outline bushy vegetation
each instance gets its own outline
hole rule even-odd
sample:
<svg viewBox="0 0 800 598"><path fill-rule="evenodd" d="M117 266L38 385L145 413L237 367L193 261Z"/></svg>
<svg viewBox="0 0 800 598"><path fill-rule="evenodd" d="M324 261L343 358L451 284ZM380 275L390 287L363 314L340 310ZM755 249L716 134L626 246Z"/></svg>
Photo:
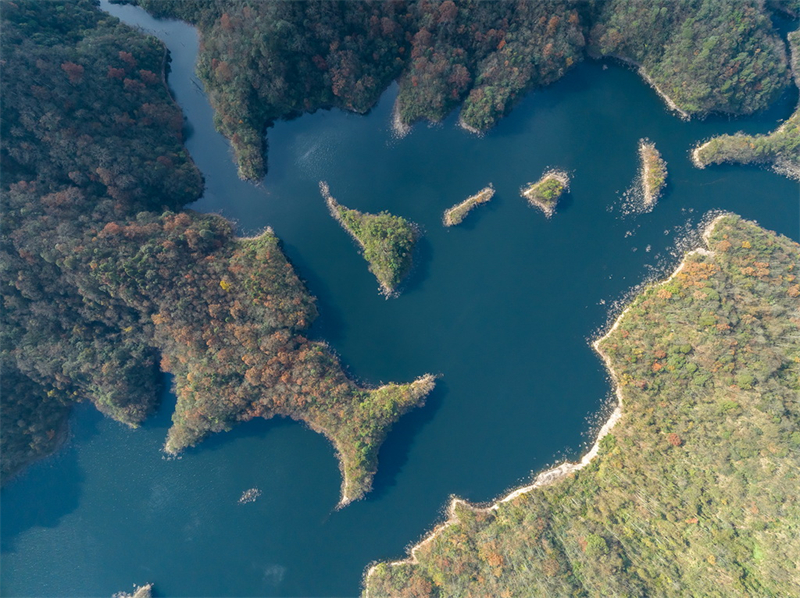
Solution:
<svg viewBox="0 0 800 598"><path fill-rule="evenodd" d="M137 425L156 404L156 352L125 330L136 330L138 317L127 309L114 310L83 297L56 261L54 252L107 222L143 210L179 206L200 196L203 181L181 144L182 117L163 84L164 49L155 39L139 35L85 1L68 4L21 2L2 5L3 109L0 125L0 167L2 171L0 238L0 270L3 279L0 346L3 374L2 411L2 470L5 478L33 458L51 451L62 436L69 403L89 397L101 411L125 423Z"/></svg>
<svg viewBox="0 0 800 598"><path fill-rule="evenodd" d="M780 172L796 178L800 178L800 105L795 112L775 131L769 134L752 136L740 133L715 137L694 149L693 154L693 162L701 168L711 164L732 163L746 164L751 163L770 165ZM800 87L800 31L795 31L788 36L792 51L792 65L796 82Z"/></svg>
<svg viewBox="0 0 800 598"><path fill-rule="evenodd" d="M365 593L369 598L415 596L513 596L782 597L796 594L800 545L800 293L797 275L800 253L799 245L731 215L719 220L708 239L709 252L690 254L679 272L664 283L650 286L634 300L611 333L600 344L623 394L622 418L601 443L599 453L588 466L550 485L525 493L493 510L456 506L455 522L415 551L416 563L378 564L367 580Z"/></svg>
<svg viewBox="0 0 800 598"><path fill-rule="evenodd" d="M666 184L667 172L667 166L660 153L656 148L654 143L648 140L642 139L639 145L639 153L641 165L642 188L643 198L645 208L651 207L659 198Z"/></svg>
<svg viewBox="0 0 800 598"><path fill-rule="evenodd" d="M569 185L569 176L566 172L560 171L549 171L544 174L540 180L525 187L521 191L521 195L528 200L531 205L543 211L547 217L552 216L560 199L564 192L568 191Z"/></svg>
<svg viewBox="0 0 800 598"><path fill-rule="evenodd" d="M460 224L471 210L481 204L489 202L494 195L495 191L491 185L483 189L478 193L468 198L462 202L445 211L443 218L443 222L445 226L452 226Z"/></svg>
<svg viewBox="0 0 800 598"><path fill-rule="evenodd" d="M213 433L255 417L285 416L301 421L330 438L339 453L344 474L343 502L358 498L370 488L379 446L392 422L423 399L435 383L430 375L410 384L368 389L352 383L327 347L303 336L317 314L314 303L283 254L271 231L250 239L236 239L231 224L220 217L176 210L202 193L202 179L180 143L181 116L163 84L164 47L100 12L88 1L68 6L55 3L9 3L3 11L4 100L2 152L3 177L0 252L3 308L0 342L3 380L1 434L4 479L31 459L53 450L61 437L69 405L88 398L103 412L126 424L138 425L156 405L158 368L174 374L177 404L165 449L175 453Z"/></svg>
<svg viewBox="0 0 800 598"><path fill-rule="evenodd" d="M265 129L276 120L323 108L337 107L365 113L392 80L399 80L397 107L400 122L407 125L422 119L439 121L461 104L461 123L480 132L494 125L528 89L554 82L585 57L589 37L592 55L616 56L640 63L656 84L686 112L699 115L712 111L745 114L766 106L786 84L786 59L763 3L756 1L707 0L642 2L638 0L609 0L598 2L567 0L484 2L473 0L398 0L390 2L300 2L229 0L186 2L179 0L134 0L155 15L180 17L198 26L203 40L197 69L215 109L218 129L231 139L241 177L256 180L264 176Z"/></svg>
<svg viewBox="0 0 800 598"><path fill-rule="evenodd" d="M641 65L657 87L687 113L703 115L713 111L735 114L749 114L769 104L788 83L784 46L776 36L763 3L756 0L729 1L725 0L692 0L681 2L662 0L643 2L636 0L610 0L600 5L600 13L590 33L590 51L596 55L621 57Z"/></svg>
<svg viewBox="0 0 800 598"><path fill-rule="evenodd" d="M378 214L363 213L340 205L332 196L326 183L320 182L320 189L333 216L360 246L369 265L369 269L377 278L381 288L381 292L388 296L395 296L399 285L410 271L413 264L413 249L419 235L418 227L407 220L384 211Z"/></svg>

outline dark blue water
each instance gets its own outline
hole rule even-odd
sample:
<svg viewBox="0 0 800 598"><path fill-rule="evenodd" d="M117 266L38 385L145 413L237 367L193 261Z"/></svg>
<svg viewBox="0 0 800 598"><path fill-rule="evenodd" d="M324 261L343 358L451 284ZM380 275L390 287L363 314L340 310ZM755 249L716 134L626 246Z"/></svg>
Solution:
<svg viewBox="0 0 800 598"><path fill-rule="evenodd" d="M269 174L259 187L238 180L227 141L213 130L212 112L193 72L198 36L186 23L154 20L137 8L103 5L108 11L161 37L172 51L171 87L189 122L188 148L207 180L206 195L192 207L233 218L244 235L272 226L302 278L319 301L321 315L312 332L332 345L354 377L369 383L410 380L427 371L444 375L426 406L402 418L383 446L374 492L366 499L335 512L340 480L332 448L322 437L290 421L255 421L206 441L177 460L164 460L161 451L175 398L166 393L160 412L139 430L131 431L84 406L73 416L71 443L55 457L35 465L2 492L2 595L108 595L137 583L154 582L162 596L351 596L358 593L361 574L370 560L401 557L405 546L430 528L451 493L477 501L490 500L561 457L577 458L610 391L605 372L587 342L607 321L611 304L635 285L675 264L674 249L710 210L728 209L796 239L800 238L800 195L797 183L753 167L692 168L688 148L710 135L733 131L766 132L791 113L797 92L788 94L771 110L746 120L715 119L685 123L672 116L634 73L614 65L582 64L554 86L529 94L498 127L480 139L457 128L454 115L440 126L417 125L406 139L394 139L389 124L396 89L390 89L368 117L323 110L269 130ZM414 272L400 298L386 301L351 240L329 216L316 184L327 179L336 198L347 206L369 211L389 210L419 223L425 231ZM627 214L622 196L637 174L637 140L646 136L655 142L670 166L669 188L651 214ZM551 221L526 204L517 191L552 165L573 172L571 192ZM491 182L498 192L492 203L475 210L461 226L446 230L441 224L442 211ZM253 486L264 492L256 503L236 505L241 492Z"/></svg>

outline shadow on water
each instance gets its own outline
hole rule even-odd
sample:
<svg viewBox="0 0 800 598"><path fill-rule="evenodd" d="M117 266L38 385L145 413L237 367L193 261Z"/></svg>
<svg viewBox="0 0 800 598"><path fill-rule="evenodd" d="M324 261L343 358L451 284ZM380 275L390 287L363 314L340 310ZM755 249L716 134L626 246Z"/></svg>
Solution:
<svg viewBox="0 0 800 598"><path fill-rule="evenodd" d="M2 552L14 552L17 537L32 528L56 528L64 517L75 511L80 505L85 476L80 464L78 444L83 444L100 433L99 424L104 417L90 403L73 408L69 424L69 435L65 443L52 455L32 464L5 486L1 492L0 527L2 531ZM40 492L32 496L27 491L31 487L58 489L56 491Z"/></svg>
<svg viewBox="0 0 800 598"><path fill-rule="evenodd" d="M378 470L374 478L372 491L366 497L366 501L380 501L397 482L397 478L407 462L409 453L416 437L425 426L433 420L448 393L448 386L443 379L439 378L434 389L427 398L424 406L416 408L405 415L394 425L379 451L378 462Z"/></svg>
<svg viewBox="0 0 800 598"><path fill-rule="evenodd" d="M282 241L281 246L304 285L315 298L318 315L308 332L308 336L313 339L334 343L341 339L344 329L344 321L340 310L332 299L330 289L326 282L306 262L301 251L296 246Z"/></svg>
<svg viewBox="0 0 800 598"><path fill-rule="evenodd" d="M205 453L222 450L233 443L244 438L259 438L268 435L271 431L291 426L303 425L287 417L276 416L269 419L259 417L243 422L237 422L231 431L214 433L205 438L194 447L187 449L184 454L188 457Z"/></svg>
<svg viewBox="0 0 800 598"><path fill-rule="evenodd" d="M424 231L422 233L416 244L413 257L413 267L407 279L401 286L399 290L400 294L409 294L423 289L425 283L429 277L430 265L433 255L433 248Z"/></svg>

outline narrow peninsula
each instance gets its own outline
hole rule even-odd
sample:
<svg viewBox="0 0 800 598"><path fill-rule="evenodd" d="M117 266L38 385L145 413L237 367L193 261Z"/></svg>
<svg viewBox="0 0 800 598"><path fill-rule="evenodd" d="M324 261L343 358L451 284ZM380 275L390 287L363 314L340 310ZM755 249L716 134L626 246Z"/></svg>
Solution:
<svg viewBox="0 0 800 598"><path fill-rule="evenodd" d="M660 197L666 184L667 172L667 165L665 160L661 156L660 152L656 149L655 144L647 139L642 139L639 143L638 151L640 159L640 168L641 186L643 201L643 208L646 210L651 210Z"/></svg>
<svg viewBox="0 0 800 598"><path fill-rule="evenodd" d="M530 205L541 210L549 219L554 213L558 202L564 193L569 190L569 186L570 178L567 172L560 170L552 170L547 172L536 182L523 187L520 192L523 197L528 200Z"/></svg>
<svg viewBox="0 0 800 598"><path fill-rule="evenodd" d="M726 163L757 164L772 167L776 172L800 181L800 104L793 113L776 131L763 135L747 135L743 133L717 136L699 145L692 150L692 163L699 168L704 168L709 165ZM796 83L800 87L800 30L789 34L788 38L792 53L792 66Z"/></svg>
<svg viewBox="0 0 800 598"><path fill-rule="evenodd" d="M377 214L364 213L344 207L335 200L331 194L327 183L320 181L320 192L325 199L331 214L360 246L364 257L368 262L370 271L376 276L380 285L381 293L388 297L398 296L398 288L413 266L413 250L419 235L419 229L416 225L401 217L384 212Z"/></svg>
<svg viewBox="0 0 800 598"><path fill-rule="evenodd" d="M444 212L443 221L444 226L449 227L460 224L465 218L469 212L479 205L490 201L494 195L495 191L491 184L476 194L469 197L462 202L450 208Z"/></svg>
<svg viewBox="0 0 800 598"><path fill-rule="evenodd" d="M800 245L732 215L719 216L705 231L706 246L689 253L667 281L649 286L625 309L609 332L593 344L610 370L620 403L590 452L579 464L566 464L540 475L533 485L517 490L491 506L479 509L457 499L450 504L449 519L413 548L405 561L372 565L365 577L364 597L461 596L551 597L556 596L788 596L796 593L800 511L800 402L800 286L797 279Z"/></svg>

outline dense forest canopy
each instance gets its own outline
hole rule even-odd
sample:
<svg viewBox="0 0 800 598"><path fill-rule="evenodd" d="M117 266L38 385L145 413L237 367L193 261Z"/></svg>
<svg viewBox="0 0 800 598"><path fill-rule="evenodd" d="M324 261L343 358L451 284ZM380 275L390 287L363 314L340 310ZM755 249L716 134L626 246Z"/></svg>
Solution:
<svg viewBox="0 0 800 598"><path fill-rule="evenodd" d="M61 437L70 404L89 399L103 412L131 426L140 423L156 406L158 369L173 373L178 400L165 449L175 453L208 435L254 417L288 416L330 437L338 452L344 474L342 502L358 498L370 489L379 447L392 423L423 399L435 383L430 375L408 385L389 384L378 389L361 388L347 378L337 360L326 347L303 336L317 314L314 302L284 256L271 230L251 239L236 239L231 224L220 217L179 210L202 193L202 178L181 143L183 120L164 83L165 49L157 40L136 32L98 10L89 0L70 3L4 3L3 18L2 225L0 262L4 283L0 357L2 361L2 470L4 479L31 459L53 450Z"/></svg>
<svg viewBox="0 0 800 598"><path fill-rule="evenodd" d="M377 565L366 579L365 597L389 597L582 596L680 597L791 596L799 585L797 558L800 550L800 288L797 275L800 245L730 215L719 220L708 238L708 249L688 255L678 273L663 283L650 286L633 301L616 326L600 345L622 394L622 418L602 440L598 455L583 469L489 509L474 509L464 503L454 503L453 522L414 551L414 561Z"/></svg>
<svg viewBox="0 0 800 598"><path fill-rule="evenodd" d="M713 111L745 115L768 105L788 83L785 46L772 28L769 10L791 13L797 9L795 0L764 4L756 0L652 0L560 0L489 2L474 0L399 0L364 2L326 1L295 2L232 0L134 0L155 15L179 17L197 25L203 38L197 69L215 109L217 128L231 140L242 178L257 180L265 175L266 130L275 120L333 106L362 113L370 109L391 81L398 79L397 120L402 127L423 119L439 121L461 104L460 122L470 129L485 131L510 110L526 90L554 82L587 56L611 56L640 65L645 75L685 113L703 115Z"/></svg>
<svg viewBox="0 0 800 598"><path fill-rule="evenodd" d="M730 163L751 163L772 166L777 172L800 180L800 104L794 113L776 130L769 134L752 136L740 133L715 137L701 144L693 150L692 156L695 165L702 168L711 164ZM794 31L788 35L792 56L792 67L796 84L800 87L800 31Z"/></svg>

